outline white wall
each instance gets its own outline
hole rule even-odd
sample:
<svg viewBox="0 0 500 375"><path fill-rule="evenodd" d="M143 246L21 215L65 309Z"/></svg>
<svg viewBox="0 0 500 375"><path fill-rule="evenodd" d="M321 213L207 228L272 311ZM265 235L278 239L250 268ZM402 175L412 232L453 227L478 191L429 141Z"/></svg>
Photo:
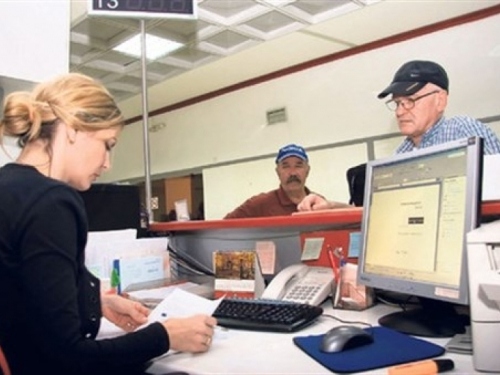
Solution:
<svg viewBox="0 0 500 375"><path fill-rule="evenodd" d="M33 82L39 82L65 72L69 71L69 41L70 19L70 0L60 0L58 1L6 1L0 2L0 43L4 56L0 65L0 76L10 77Z"/></svg>
<svg viewBox="0 0 500 375"><path fill-rule="evenodd" d="M401 64L411 59L428 59L437 61L447 69L451 82L448 115L466 114L480 118L499 115L498 99L500 95L500 46L500 15L488 18L326 64L254 86L156 117L153 121L167 123L162 131L150 135L151 172L153 176L193 169L204 170L204 187L207 218L218 218L250 196L277 186L278 181L274 173L273 157L281 146L290 142L298 143L311 150L312 173L307 185L332 199L347 201L346 168L368 159L366 139L398 132L394 117L375 96L390 82L395 71ZM144 174L141 124L133 124L126 129L116 152L114 169L104 178L108 181L141 178ZM265 111L285 105L288 112L288 122L271 126L265 126ZM387 156L401 140L397 138L373 141L375 157ZM362 145L353 145L358 140Z"/></svg>
<svg viewBox="0 0 500 375"><path fill-rule="evenodd" d="M3 93L3 97L14 91L29 90L37 83L69 71L69 41L70 19L70 0L60 0L58 1L0 1L0 45L2 49L2 58L0 64L0 88ZM0 147L0 166L16 158L20 150L14 139L4 139L3 147Z"/></svg>

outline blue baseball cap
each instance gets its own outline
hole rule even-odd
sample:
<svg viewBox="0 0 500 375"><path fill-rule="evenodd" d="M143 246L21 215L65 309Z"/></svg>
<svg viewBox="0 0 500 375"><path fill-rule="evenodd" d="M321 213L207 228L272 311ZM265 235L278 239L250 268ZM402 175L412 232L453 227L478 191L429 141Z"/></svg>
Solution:
<svg viewBox="0 0 500 375"><path fill-rule="evenodd" d="M305 161L308 161L308 157L303 147L299 146L295 144L290 144L285 146L280 149L276 158L276 163L278 163L287 158L293 156L297 157Z"/></svg>

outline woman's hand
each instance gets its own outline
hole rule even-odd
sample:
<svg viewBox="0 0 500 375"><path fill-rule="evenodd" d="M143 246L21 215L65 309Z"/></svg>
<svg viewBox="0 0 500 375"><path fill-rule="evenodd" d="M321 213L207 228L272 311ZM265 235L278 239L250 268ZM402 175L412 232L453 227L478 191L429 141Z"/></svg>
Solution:
<svg viewBox="0 0 500 375"><path fill-rule="evenodd" d="M105 318L106 318L117 326L128 332L134 331L137 327L146 323L150 310L138 302L130 300L115 294L103 294L101 296L102 312Z"/></svg>
<svg viewBox="0 0 500 375"><path fill-rule="evenodd" d="M217 323L216 319L210 316L204 315L196 315L188 318L172 318L162 322L163 325L167 330L170 342L170 349L179 351L196 353L199 352L204 352L208 350L211 344L214 332L214 328Z"/></svg>

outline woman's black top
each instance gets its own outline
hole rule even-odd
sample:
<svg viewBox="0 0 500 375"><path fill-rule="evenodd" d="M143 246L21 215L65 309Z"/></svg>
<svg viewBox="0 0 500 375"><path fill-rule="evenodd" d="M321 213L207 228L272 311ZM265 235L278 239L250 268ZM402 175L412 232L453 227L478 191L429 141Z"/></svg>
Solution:
<svg viewBox="0 0 500 375"><path fill-rule="evenodd" d="M110 339L96 340L101 318L100 283L84 266L84 250L87 238L87 221L83 202L78 192L64 183L44 176L33 167L9 163L0 169L0 342L14 375L43 373L72 375L77 374L134 374L141 373L149 360L166 352L169 348L168 334L160 323L154 323L139 331Z"/></svg>

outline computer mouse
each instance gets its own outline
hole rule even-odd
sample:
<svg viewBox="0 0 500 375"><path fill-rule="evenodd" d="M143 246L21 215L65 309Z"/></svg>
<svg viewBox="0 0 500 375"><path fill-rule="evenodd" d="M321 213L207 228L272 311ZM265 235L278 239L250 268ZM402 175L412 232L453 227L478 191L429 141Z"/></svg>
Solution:
<svg viewBox="0 0 500 375"><path fill-rule="evenodd" d="M354 326L346 325L342 325L333 328L326 333L323 338L320 345L320 351L327 353L335 353L373 343L374 340L372 335L361 328Z"/></svg>

